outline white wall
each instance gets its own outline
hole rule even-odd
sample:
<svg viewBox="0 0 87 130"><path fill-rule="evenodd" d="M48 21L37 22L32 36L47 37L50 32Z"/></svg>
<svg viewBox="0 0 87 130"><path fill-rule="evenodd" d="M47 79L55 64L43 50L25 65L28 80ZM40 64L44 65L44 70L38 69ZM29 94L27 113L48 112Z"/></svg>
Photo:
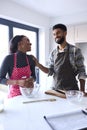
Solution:
<svg viewBox="0 0 87 130"><path fill-rule="evenodd" d="M51 25L53 25L57 23L63 23L67 25L79 24L86 23L87 23L87 12L83 13L85 12L81 13L70 15L61 16L51 19Z"/></svg>

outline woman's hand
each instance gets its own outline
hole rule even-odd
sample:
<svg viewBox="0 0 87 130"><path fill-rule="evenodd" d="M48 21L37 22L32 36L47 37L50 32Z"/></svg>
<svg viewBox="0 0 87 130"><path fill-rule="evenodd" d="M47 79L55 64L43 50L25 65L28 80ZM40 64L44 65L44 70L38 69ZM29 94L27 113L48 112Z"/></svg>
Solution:
<svg viewBox="0 0 87 130"><path fill-rule="evenodd" d="M29 88L33 88L34 86L34 79L32 78L26 78L28 79L18 80L18 84L19 86Z"/></svg>

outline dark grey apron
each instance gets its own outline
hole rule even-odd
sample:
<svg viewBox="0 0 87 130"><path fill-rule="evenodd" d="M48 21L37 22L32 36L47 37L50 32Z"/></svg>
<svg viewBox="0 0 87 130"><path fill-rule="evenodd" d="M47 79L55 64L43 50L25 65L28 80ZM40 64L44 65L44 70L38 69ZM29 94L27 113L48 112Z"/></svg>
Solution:
<svg viewBox="0 0 87 130"><path fill-rule="evenodd" d="M78 90L77 79L76 81L76 76L72 67L69 60L69 45L68 48L67 52L58 53L57 55L57 59L55 60L54 71L55 72L53 77L54 81L53 82L54 86L53 89L58 90L56 89L69 90Z"/></svg>

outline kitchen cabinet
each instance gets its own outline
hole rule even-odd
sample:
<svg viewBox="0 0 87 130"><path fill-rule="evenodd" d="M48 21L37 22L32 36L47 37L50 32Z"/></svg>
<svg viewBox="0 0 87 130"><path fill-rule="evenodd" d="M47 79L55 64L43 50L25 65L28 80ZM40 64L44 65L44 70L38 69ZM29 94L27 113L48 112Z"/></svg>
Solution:
<svg viewBox="0 0 87 130"><path fill-rule="evenodd" d="M79 41L79 43L82 42L87 42L87 24L78 24L80 25L75 25L67 26L67 41L72 44L78 43Z"/></svg>
<svg viewBox="0 0 87 130"><path fill-rule="evenodd" d="M87 42L87 24L82 24L84 25L79 25L75 26L75 42Z"/></svg>

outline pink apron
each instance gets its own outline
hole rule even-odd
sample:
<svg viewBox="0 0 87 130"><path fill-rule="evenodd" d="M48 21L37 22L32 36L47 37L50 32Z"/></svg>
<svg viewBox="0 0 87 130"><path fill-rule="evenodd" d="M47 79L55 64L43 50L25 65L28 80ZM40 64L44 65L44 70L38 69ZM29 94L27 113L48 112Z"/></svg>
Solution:
<svg viewBox="0 0 87 130"><path fill-rule="evenodd" d="M24 67L18 68L16 66L16 52L14 55L14 66L12 74L10 78L10 79L17 80L22 79L22 77L30 78L29 77L31 76L31 72L29 62L27 57L26 55L26 60L28 65ZM8 98L10 98L16 96L21 95L21 94L20 90L19 85L11 85L10 88Z"/></svg>

